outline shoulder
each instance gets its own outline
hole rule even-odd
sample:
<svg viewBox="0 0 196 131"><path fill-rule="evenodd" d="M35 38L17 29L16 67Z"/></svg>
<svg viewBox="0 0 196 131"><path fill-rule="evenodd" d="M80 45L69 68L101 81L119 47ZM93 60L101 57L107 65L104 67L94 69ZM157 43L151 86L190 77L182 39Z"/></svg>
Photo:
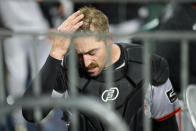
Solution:
<svg viewBox="0 0 196 131"><path fill-rule="evenodd" d="M164 83L168 80L169 76L169 66L165 58L162 57L155 54L151 54L150 59L150 66L151 74L150 72L151 78L151 84L155 86L158 86ZM123 43L119 44L123 49L125 53L125 58L128 64L128 69L130 68L134 68L134 70L141 70L141 71L134 72L138 74L138 73L142 74L139 76L142 77L143 72L142 72L144 64L143 59L144 61L143 54L143 50L144 50L143 46L136 44L130 44ZM133 69L130 70L133 71ZM130 71L129 73L131 73Z"/></svg>
<svg viewBox="0 0 196 131"><path fill-rule="evenodd" d="M168 80L169 76L169 66L165 58L162 57L154 54L152 55L151 56L151 84L155 86L158 86L163 84Z"/></svg>
<svg viewBox="0 0 196 131"><path fill-rule="evenodd" d="M143 47L141 45L130 43L131 44L125 43L120 43L119 45L122 47L125 53L125 59L126 57L127 61L130 61L142 63L143 58L142 54L143 50Z"/></svg>

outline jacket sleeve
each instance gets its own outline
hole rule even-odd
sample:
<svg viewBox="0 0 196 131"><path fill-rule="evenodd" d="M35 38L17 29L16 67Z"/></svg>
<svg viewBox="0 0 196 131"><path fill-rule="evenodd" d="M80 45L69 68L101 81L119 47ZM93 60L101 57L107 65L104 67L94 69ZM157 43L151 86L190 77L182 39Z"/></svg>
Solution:
<svg viewBox="0 0 196 131"><path fill-rule="evenodd" d="M145 100L146 107L145 109L146 113L148 113L150 112L151 117L153 121L153 128L157 129L155 130L157 131L161 131L165 130L170 131L177 131L178 129L178 127L176 119L176 114L180 112L181 110L181 106L179 102L176 94L173 88L169 79L165 82L165 83L159 86L149 86L147 93L148 95L146 95ZM147 99L147 96L148 96L149 99Z"/></svg>
<svg viewBox="0 0 196 131"><path fill-rule="evenodd" d="M154 54L152 55L151 56L151 84L154 86L158 86L163 84L168 80L169 76L169 66L167 62L164 58Z"/></svg>
<svg viewBox="0 0 196 131"><path fill-rule="evenodd" d="M61 61L55 59L50 56L49 56L46 61L46 62L39 73L33 80L30 84L26 91L25 92L23 97L32 97L34 96L33 91L33 83L39 78L40 78L41 94L48 95L52 95L53 88L54 89L57 85L57 81L60 68L61 64ZM22 112L25 119L30 122L35 122L33 114L35 114L34 113L33 109L28 109L22 108ZM42 109L43 117L44 118L48 114L52 107L48 109Z"/></svg>

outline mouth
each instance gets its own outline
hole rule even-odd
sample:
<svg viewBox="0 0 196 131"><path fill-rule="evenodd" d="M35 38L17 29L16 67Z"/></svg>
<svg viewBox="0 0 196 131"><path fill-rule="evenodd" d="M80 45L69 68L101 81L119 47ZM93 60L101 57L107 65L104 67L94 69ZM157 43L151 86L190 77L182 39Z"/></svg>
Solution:
<svg viewBox="0 0 196 131"><path fill-rule="evenodd" d="M95 68L91 68L87 69L88 73L92 73L96 71L97 67L93 67Z"/></svg>

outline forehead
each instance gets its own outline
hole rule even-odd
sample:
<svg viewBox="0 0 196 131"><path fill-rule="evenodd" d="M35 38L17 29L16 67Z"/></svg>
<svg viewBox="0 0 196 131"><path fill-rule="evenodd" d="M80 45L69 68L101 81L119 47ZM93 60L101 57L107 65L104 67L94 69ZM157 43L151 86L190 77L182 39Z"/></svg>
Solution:
<svg viewBox="0 0 196 131"><path fill-rule="evenodd" d="M97 38L93 37L78 37L80 38L76 38L74 41L75 45L75 50L76 48L77 53L85 53L92 50L102 48L105 46L105 42L102 40L98 40Z"/></svg>

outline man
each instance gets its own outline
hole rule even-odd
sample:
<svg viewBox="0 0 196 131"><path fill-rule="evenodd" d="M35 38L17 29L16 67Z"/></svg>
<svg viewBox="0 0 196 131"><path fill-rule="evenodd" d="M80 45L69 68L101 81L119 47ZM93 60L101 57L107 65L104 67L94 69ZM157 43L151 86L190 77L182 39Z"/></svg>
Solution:
<svg viewBox="0 0 196 131"><path fill-rule="evenodd" d="M177 131L178 129L175 115L180 109L175 93L173 90L168 77L169 73L166 61L161 57L154 55L151 57L152 69L152 76L151 83L147 92L145 101L142 97L143 76L142 71L143 66L142 61L142 49L140 46L132 44L114 44L111 39L105 40L100 37L88 36L90 37L77 37L74 41L76 51L78 55L79 67L79 73L78 78L80 85L77 85L79 93L87 95L92 95L105 102L112 100L115 104L115 108L122 116L133 131L143 130L142 126L143 106L144 108L143 101L145 104L145 114L151 117L153 124L153 129L159 131L166 130ZM70 43L70 38L64 37L57 37L50 52L50 54L46 62L41 71L42 93L48 93L52 94L53 89L58 92L63 93L67 91L69 92L69 86L68 88L69 79L67 71L68 67L67 58L69 54L68 50ZM58 31L72 33L76 31L86 32L84 31L109 33L109 27L108 18L100 11L94 8L84 7L73 14L58 27ZM105 131L103 125L100 121L93 117L82 113L80 113L80 131ZM107 94L107 90L105 86L105 78L104 80L105 73L111 66L113 65L114 82L114 87L109 88L114 92L112 97ZM29 121L34 122L32 111L23 109L23 116ZM107 45L111 50L111 63L108 63L107 54ZM25 96L32 96L32 86L26 91ZM44 117L47 113L45 111Z"/></svg>

